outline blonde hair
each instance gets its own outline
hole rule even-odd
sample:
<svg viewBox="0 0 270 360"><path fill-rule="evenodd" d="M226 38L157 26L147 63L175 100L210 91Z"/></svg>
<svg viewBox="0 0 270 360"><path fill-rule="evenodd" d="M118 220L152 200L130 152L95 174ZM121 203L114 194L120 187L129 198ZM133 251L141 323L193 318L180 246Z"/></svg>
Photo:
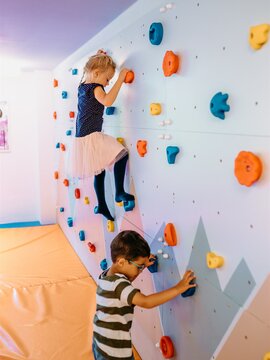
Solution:
<svg viewBox="0 0 270 360"><path fill-rule="evenodd" d="M116 68L116 64L111 57L101 50L100 49L97 53L89 58L83 69L83 75L81 80L81 84L82 82L86 73L90 73L97 69L98 69L102 72L105 72L110 66L114 71Z"/></svg>

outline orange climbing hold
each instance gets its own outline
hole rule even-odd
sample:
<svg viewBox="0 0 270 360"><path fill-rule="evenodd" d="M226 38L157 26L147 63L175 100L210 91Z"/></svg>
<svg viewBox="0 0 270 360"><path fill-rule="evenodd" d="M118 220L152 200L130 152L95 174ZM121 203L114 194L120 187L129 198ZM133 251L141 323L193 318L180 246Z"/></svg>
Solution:
<svg viewBox="0 0 270 360"><path fill-rule="evenodd" d="M54 79L53 82L53 87L58 87L58 80Z"/></svg>
<svg viewBox="0 0 270 360"><path fill-rule="evenodd" d="M173 357L174 355L174 346L172 341L170 337L168 336L162 336L160 340L160 348L162 352L162 354L165 359L169 359Z"/></svg>
<svg viewBox="0 0 270 360"><path fill-rule="evenodd" d="M65 146L62 142L60 145L61 150L64 151L66 150Z"/></svg>
<svg viewBox="0 0 270 360"><path fill-rule="evenodd" d="M162 64L164 74L167 78L168 77L177 72L180 64L179 56L174 53L172 52L174 51L167 51L165 54L163 61L163 66Z"/></svg>
<svg viewBox="0 0 270 360"><path fill-rule="evenodd" d="M239 183L248 187L252 185L255 182L261 177L263 167L262 164L261 160L256 155L251 152L245 151L241 151L236 158L235 161L234 173Z"/></svg>
<svg viewBox="0 0 270 360"><path fill-rule="evenodd" d="M69 180L68 179L64 179L63 183L67 188L69 185Z"/></svg>
<svg viewBox="0 0 270 360"><path fill-rule="evenodd" d="M74 192L75 194L75 198L78 199L80 198L80 189L78 188L76 188Z"/></svg>
<svg viewBox="0 0 270 360"><path fill-rule="evenodd" d="M135 75L133 71L131 70L132 71L128 71L125 77L125 78L124 82L127 83L132 83L134 81Z"/></svg>
<svg viewBox="0 0 270 360"><path fill-rule="evenodd" d="M177 237L174 225L172 223L168 223L165 228L164 231L164 235L166 243L170 246L176 246L177 242Z"/></svg>
<svg viewBox="0 0 270 360"><path fill-rule="evenodd" d="M57 112L55 110L53 113L53 117L56 121L57 117Z"/></svg>
<svg viewBox="0 0 270 360"><path fill-rule="evenodd" d="M70 111L69 113L69 117L72 118L76 117L75 116L75 112L74 111Z"/></svg>
<svg viewBox="0 0 270 360"><path fill-rule="evenodd" d="M147 152L147 141L143 140L138 140L137 143L137 150L140 156L143 157L144 157L144 156Z"/></svg>
<svg viewBox="0 0 270 360"><path fill-rule="evenodd" d="M54 179L58 179L59 178L59 174L58 171L55 171L54 174Z"/></svg>

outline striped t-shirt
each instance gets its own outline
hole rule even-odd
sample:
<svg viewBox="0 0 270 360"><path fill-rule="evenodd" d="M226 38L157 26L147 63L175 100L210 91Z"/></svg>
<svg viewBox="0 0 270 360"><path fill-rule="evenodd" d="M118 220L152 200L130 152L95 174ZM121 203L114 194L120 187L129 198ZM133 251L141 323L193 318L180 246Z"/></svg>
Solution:
<svg viewBox="0 0 270 360"><path fill-rule="evenodd" d="M133 287L125 275L117 273L111 276L107 276L108 270L105 270L100 276L99 278L96 297L97 303L96 313L94 319L94 326L93 339L100 353L105 359L112 360L120 359L124 360L128 360L132 359L132 347L130 331L133 319L134 307L132 300L135 294L140 290Z"/></svg>
<svg viewBox="0 0 270 360"><path fill-rule="evenodd" d="M83 83L79 85L78 92L78 112L76 122L76 137L83 137L97 131L99 132L102 130L103 118L104 107L95 97L94 92L95 88L100 86L104 91L104 87L100 84L96 83Z"/></svg>

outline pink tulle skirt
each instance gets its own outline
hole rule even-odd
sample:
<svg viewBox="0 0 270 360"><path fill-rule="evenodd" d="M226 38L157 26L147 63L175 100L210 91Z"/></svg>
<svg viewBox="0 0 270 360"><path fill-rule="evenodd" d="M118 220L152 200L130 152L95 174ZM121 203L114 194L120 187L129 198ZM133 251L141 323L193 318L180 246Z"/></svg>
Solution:
<svg viewBox="0 0 270 360"><path fill-rule="evenodd" d="M116 162L126 155L129 151L113 137L100 132L95 132L83 137L74 137L71 152L70 176L78 178L84 178L100 174L104 170L111 167Z"/></svg>

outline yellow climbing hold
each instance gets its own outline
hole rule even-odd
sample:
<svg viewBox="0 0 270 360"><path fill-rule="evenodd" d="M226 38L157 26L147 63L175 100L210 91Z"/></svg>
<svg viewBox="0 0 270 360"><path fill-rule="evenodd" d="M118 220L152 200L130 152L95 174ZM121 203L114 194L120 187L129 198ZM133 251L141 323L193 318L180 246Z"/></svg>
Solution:
<svg viewBox="0 0 270 360"><path fill-rule="evenodd" d="M159 115L161 112L161 104L159 103L151 103L150 107L150 111L151 115Z"/></svg>
<svg viewBox="0 0 270 360"><path fill-rule="evenodd" d="M84 203L87 205L90 203L89 198L86 196L84 199Z"/></svg>
<svg viewBox="0 0 270 360"><path fill-rule="evenodd" d="M224 258L220 256L219 256L212 252L208 252L206 258L206 260L208 268L213 269L218 268L222 266L223 266L224 262Z"/></svg>
<svg viewBox="0 0 270 360"><path fill-rule="evenodd" d="M268 24L262 24L260 25L254 26L250 28L249 39L250 46L255 50L257 50L261 48L268 40L268 33L270 30L270 25Z"/></svg>
<svg viewBox="0 0 270 360"><path fill-rule="evenodd" d="M108 232L114 232L114 222L110 220L108 220L107 223L107 228Z"/></svg>

